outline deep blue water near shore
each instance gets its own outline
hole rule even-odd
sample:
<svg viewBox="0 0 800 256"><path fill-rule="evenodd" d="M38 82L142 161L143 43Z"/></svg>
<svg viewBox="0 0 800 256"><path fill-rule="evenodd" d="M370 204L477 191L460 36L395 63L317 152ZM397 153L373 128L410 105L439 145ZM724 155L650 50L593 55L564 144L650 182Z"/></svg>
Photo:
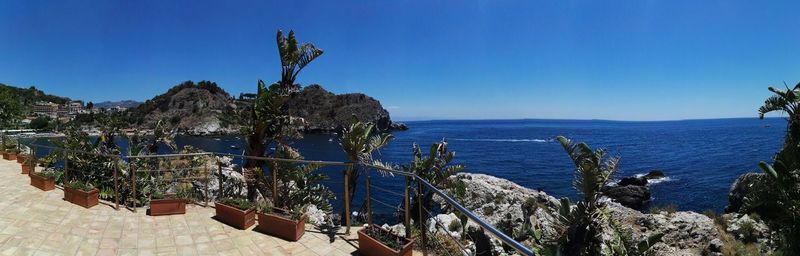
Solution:
<svg viewBox="0 0 800 256"><path fill-rule="evenodd" d="M420 144L426 153L429 145L446 137L450 149L456 152L456 162L466 165L468 172L483 173L507 179L529 188L541 189L553 196L577 199L578 195L571 185L574 173L572 164L565 152L554 138L560 134L577 141L587 142L592 148L607 147L610 153L621 157L618 177L640 174L653 169L662 169L670 179L651 186L653 197L652 206L676 205L680 210L704 211L709 208L719 212L727 205L727 193L731 184L740 174L750 171L758 171L758 161L769 161L781 145L786 122L778 117L761 120L754 118L726 119L644 122L631 122L588 120L492 120L470 121L423 121L407 122L411 130L394 133L396 139L376 157L383 161L403 165L411 160L411 147L413 143ZM338 144L338 135L308 135L293 143L308 160L344 161L344 156ZM192 145L207 151L241 154L241 149L231 149L231 145L243 147L243 141L235 136L212 138L180 136L176 141L179 146ZM402 200L399 196L373 189L374 197L381 202L373 202L374 211L382 215L378 219L391 219L392 208L382 204L398 205ZM402 194L403 178L373 175L373 185ZM322 170L332 177L326 184L341 198L343 187L341 168L327 167ZM355 200L353 210L364 202L362 180ZM342 209L338 199L333 205L336 210Z"/></svg>

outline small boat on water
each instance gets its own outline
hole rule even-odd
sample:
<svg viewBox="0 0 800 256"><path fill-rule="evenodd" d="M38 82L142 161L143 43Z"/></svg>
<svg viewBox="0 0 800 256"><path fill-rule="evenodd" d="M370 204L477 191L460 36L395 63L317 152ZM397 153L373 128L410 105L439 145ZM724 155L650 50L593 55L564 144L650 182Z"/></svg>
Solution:
<svg viewBox="0 0 800 256"><path fill-rule="evenodd" d="M236 145L230 145L230 148L233 149L240 149L240 147Z"/></svg>

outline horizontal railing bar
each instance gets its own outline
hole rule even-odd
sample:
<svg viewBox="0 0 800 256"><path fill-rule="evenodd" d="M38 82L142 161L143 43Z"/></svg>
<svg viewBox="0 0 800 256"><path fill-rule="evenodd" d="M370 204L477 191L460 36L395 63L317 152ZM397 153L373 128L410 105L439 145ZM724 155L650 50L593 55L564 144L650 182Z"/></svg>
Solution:
<svg viewBox="0 0 800 256"><path fill-rule="evenodd" d="M361 165L368 168L377 170L378 171L383 171L402 176L415 177L415 174L408 172L397 170L392 169L380 166L373 165L369 164L364 164L366 165Z"/></svg>
<svg viewBox="0 0 800 256"><path fill-rule="evenodd" d="M390 208L399 209L401 208L397 206L392 206L392 205L387 203L374 198L371 198L371 200L378 203Z"/></svg>
<svg viewBox="0 0 800 256"><path fill-rule="evenodd" d="M387 193L394 195L404 197L402 196L406 196L404 194L396 192L386 189L370 184L370 186L373 190L374 189Z"/></svg>
<svg viewBox="0 0 800 256"><path fill-rule="evenodd" d="M184 171L199 170L203 170L203 168L184 168L180 169L166 169L160 170L162 169L155 170L157 169L143 170L135 170L135 172L151 173L158 172L173 172Z"/></svg>
<svg viewBox="0 0 800 256"><path fill-rule="evenodd" d="M416 180L444 199L447 203L454 207L466 215L470 219L474 221L482 227L487 230L493 235L508 245L514 247L518 251L523 253L527 255L533 255L532 251L521 244L507 235L490 225L480 218L475 215L470 211L459 204L453 199L440 190L423 179L417 176Z"/></svg>
<svg viewBox="0 0 800 256"><path fill-rule="evenodd" d="M35 144L31 144L31 145L27 147L33 147L50 149L54 150L63 151L74 153L87 154L99 156L109 157L116 158L120 158L123 156L119 155L114 155L99 153L94 152L90 152L75 150L68 149L56 147L41 145Z"/></svg>
<svg viewBox="0 0 800 256"><path fill-rule="evenodd" d="M214 153L208 152L205 152L201 153L191 153L173 154L169 154L147 155L131 155L125 156L130 159L151 158L171 158L178 157L195 156L199 156L214 155Z"/></svg>
<svg viewBox="0 0 800 256"><path fill-rule="evenodd" d="M214 155L219 156L227 156L237 158L253 159L257 160L268 161L287 162L309 164L317 164L331 166L347 166L352 164L345 162L327 161L307 160L293 159L289 159L266 157L248 156L242 155L238 155L226 153L214 153Z"/></svg>

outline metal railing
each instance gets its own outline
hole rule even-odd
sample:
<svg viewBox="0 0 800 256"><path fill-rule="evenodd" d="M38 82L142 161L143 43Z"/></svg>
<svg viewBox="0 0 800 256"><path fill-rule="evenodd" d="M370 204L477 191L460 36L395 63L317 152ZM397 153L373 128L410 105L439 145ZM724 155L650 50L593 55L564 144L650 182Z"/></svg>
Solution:
<svg viewBox="0 0 800 256"><path fill-rule="evenodd" d="M429 255L427 245L439 246L447 250L453 248L448 248L434 237L435 233L429 234L427 224L422 216L433 216L431 212L422 205L422 200L417 200L419 212L411 213L411 197L422 198L423 191L431 191L453 210L458 212L479 226L482 230L511 248L524 255L533 255L533 251L497 229L470 211L446 193L418 175L381 166L356 164L346 162L305 160L250 156L221 153L196 153L128 156L79 151L32 143L27 146L31 149L32 170L36 171L37 159L37 153L39 149L47 149L51 152L58 151L64 155L64 176L68 178L69 167L67 154L89 154L102 157L107 157L122 164L122 167L127 166L127 173L130 177L121 177L120 164L114 164L113 175L114 183L113 188L114 208L119 211L120 197L120 180L129 179L131 193L123 204L128 207L132 199L131 210L136 212L138 208L136 204L137 189L136 180L138 174L151 171L168 172L175 170L146 169L142 170L136 170L133 163L150 159L163 159L189 157L216 157L217 171L219 182L218 198L223 193L222 164L219 157L229 157L244 160L248 159L266 162L278 162L343 167L343 201L345 234L349 235L353 222L350 215L351 210L349 190L353 184L349 184L349 180L354 171L356 166L365 171L365 208L368 225L373 225L373 202L395 209L400 209L374 197L372 191L374 189L384 193L402 197L403 224L406 230L404 237L412 238L411 214L419 214L420 218L420 228L419 239L423 255ZM372 184L371 173L376 172L404 178L403 192L392 191ZM181 177L190 180L204 180L206 192L203 206L207 207L211 196L208 190L213 171L208 167L208 161L204 161L203 172L206 176L200 177ZM467 248L461 244L462 240L453 237L447 232L448 228L443 226L434 215L433 219L434 230L443 229L451 242L455 242L463 255ZM277 195L277 182L272 182L272 196ZM277 175L273 174L271 178L276 179ZM194 170L200 167L189 167Z"/></svg>

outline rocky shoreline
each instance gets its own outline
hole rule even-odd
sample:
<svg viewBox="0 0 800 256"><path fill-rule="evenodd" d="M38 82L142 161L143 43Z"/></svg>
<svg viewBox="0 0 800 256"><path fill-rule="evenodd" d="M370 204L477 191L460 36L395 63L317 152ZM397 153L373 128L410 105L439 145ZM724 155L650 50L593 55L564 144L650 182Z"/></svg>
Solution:
<svg viewBox="0 0 800 256"><path fill-rule="evenodd" d="M774 234L759 217L732 212L721 215L713 215L688 211L673 211L666 209L650 213L644 213L621 204L608 197L604 201L608 206L609 217L618 227L617 233L624 235L629 241L637 244L656 234L663 235L660 241L652 245L648 255L729 255L731 244L756 244L755 250L768 255L774 248L773 239ZM466 193L461 201L464 207L489 224L506 233L524 228L525 223L535 223L540 230L542 241L556 241L561 236L559 218L559 200L543 191L526 188L511 181L485 174L467 173L460 173L449 178L453 181L462 184ZM443 206L444 212L426 220L430 233L437 235L449 235L466 241L466 248L477 255L514 255L513 251L504 247L499 240L489 236L475 223L469 220L463 227L458 216L450 211L441 198L433 198ZM211 179L213 183L209 185L211 195L218 193L214 190L221 187L229 194L244 194L239 188L245 183L239 168L227 156L219 159L223 164L222 176ZM730 195L732 205L736 205L736 199L742 197L742 187L750 188L753 181L760 174L744 174L732 185ZM335 214L329 215L312 207L309 214L316 225L323 226L332 218L338 218ZM386 223L382 226L400 235L404 235L406 229L402 224ZM205 184L196 184L200 193L205 193ZM616 186L631 186L630 181L620 181ZM603 239L612 239L612 234L603 233ZM450 194L455 194L454 188L444 191ZM215 182L223 180L222 186Z"/></svg>

